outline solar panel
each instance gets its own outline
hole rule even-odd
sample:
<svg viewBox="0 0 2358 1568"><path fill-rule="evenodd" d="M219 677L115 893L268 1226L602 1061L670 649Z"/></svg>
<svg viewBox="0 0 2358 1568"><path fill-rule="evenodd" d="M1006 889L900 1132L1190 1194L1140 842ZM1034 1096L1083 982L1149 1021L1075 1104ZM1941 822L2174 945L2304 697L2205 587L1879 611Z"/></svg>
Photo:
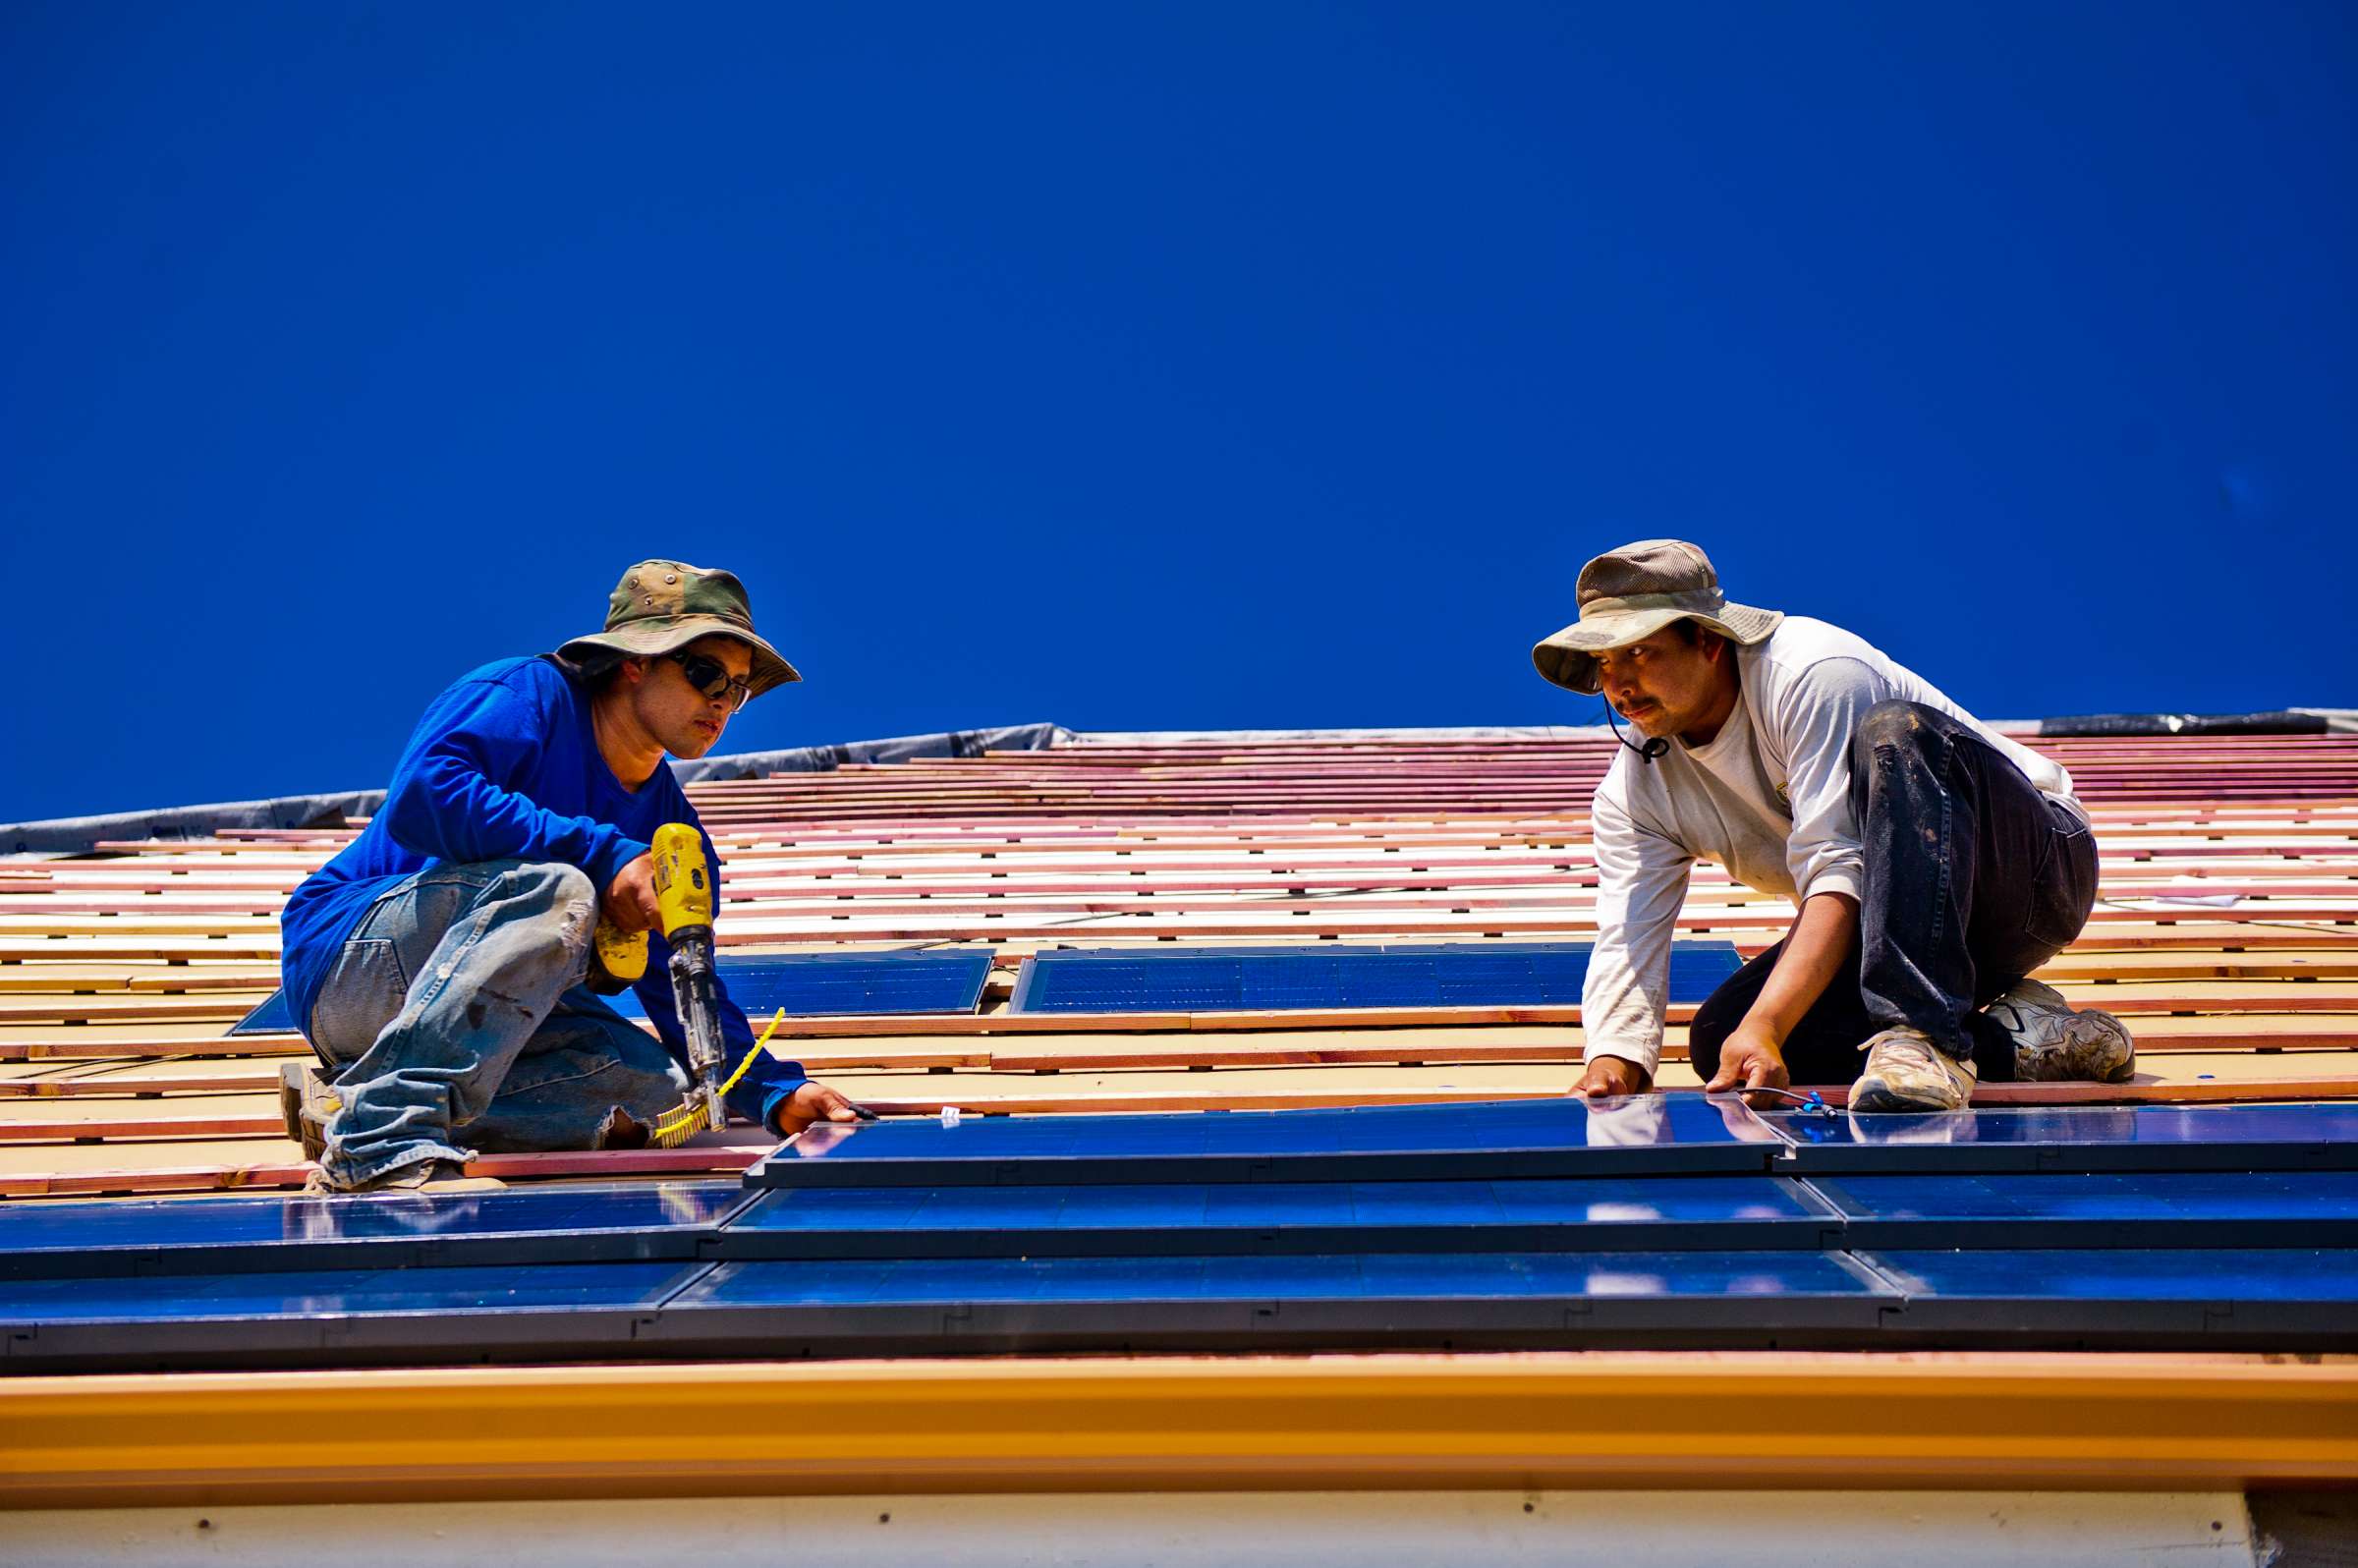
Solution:
<svg viewBox="0 0 2358 1568"><path fill-rule="evenodd" d="M1152 1349L1378 1345L1576 1345L1600 1342L1760 1343L1869 1334L1895 1293L1837 1255L1811 1253L1614 1252L993 1259L726 1262L686 1290L643 1336L643 1342L722 1355L1100 1348Z"/></svg>
<svg viewBox="0 0 2358 1568"><path fill-rule="evenodd" d="M973 1013L979 1004L993 961L988 950L722 956L717 965L729 996L751 1017L765 1018L782 1008L790 1017ZM232 1036L296 1031L283 991L274 992L229 1031ZM608 999L625 1017L646 1017L634 992L626 991Z"/></svg>
<svg viewBox="0 0 2358 1568"><path fill-rule="evenodd" d="M0 1205L0 1279L285 1269L421 1266L467 1262L526 1263L691 1259L747 1196L738 1182L707 1181L575 1188L517 1188L487 1193L373 1195L366 1198L253 1197L176 1201L124 1201Z"/></svg>
<svg viewBox="0 0 2358 1568"><path fill-rule="evenodd" d="M1832 1222L1832 1210L1797 1183L1753 1176L1554 1180L977 1187L803 1188L766 1192L728 1225L716 1256L728 1258L931 1258L1388 1252L1817 1249Z"/></svg>
<svg viewBox="0 0 2358 1568"><path fill-rule="evenodd" d="M402 1268L8 1281L0 1284L0 1367L53 1371L182 1366L295 1365L317 1361L454 1360L627 1349L636 1326L710 1265L668 1261L510 1266Z"/></svg>
<svg viewBox="0 0 2358 1568"><path fill-rule="evenodd" d="M1587 943L1304 944L1160 951L1132 948L1052 950L1025 960L1011 1007L1017 1013L1240 1011L1422 1007L1577 1005L1592 949ZM1670 964L1671 999L1698 1002L1739 966L1732 943L1674 942Z"/></svg>
<svg viewBox="0 0 2358 1568"><path fill-rule="evenodd" d="M782 1008L790 1017L913 1015L973 1013L980 1003L994 957L988 950L960 950L867 953L723 956L718 967L729 997L750 1017L760 1021ZM610 1000L626 1016L645 1016L634 993L624 992Z"/></svg>
<svg viewBox="0 0 2358 1568"><path fill-rule="evenodd" d="M2346 1350L2358 1345L2358 1249L2152 1249L1837 1252L1634 1249L768 1260L348 1269L0 1281L0 1364L13 1371L136 1371L176 1367L389 1363L664 1354L787 1356L823 1353L1440 1346L1875 1346L2009 1344ZM1249 1209L1257 1195L1229 1190Z"/></svg>
<svg viewBox="0 0 2358 1568"><path fill-rule="evenodd" d="M1842 1214L1842 1246L1909 1248L2206 1247L2227 1239L2240 1247L2358 1246L2358 1173L2338 1171L2279 1172L2195 1172L2124 1174L1893 1175L1816 1179L1810 1185Z"/></svg>
<svg viewBox="0 0 2358 1568"><path fill-rule="evenodd" d="M1817 1115L1783 1111L1764 1112L1762 1119L1794 1145L1792 1157L1778 1169L1800 1175L1859 1172L2140 1171L2358 1169L2358 1103L2152 1105L2117 1107L2011 1107L1916 1114Z"/></svg>
<svg viewBox="0 0 2358 1568"><path fill-rule="evenodd" d="M288 1005L285 992L281 989L273 991L226 1032L231 1036L294 1033L300 1032Z"/></svg>
<svg viewBox="0 0 2358 1568"><path fill-rule="evenodd" d="M1874 1251L1858 1257L1907 1296L1896 1329L1948 1342L2007 1339L2058 1344L2163 1345L2197 1343L2261 1346L2274 1350L2346 1349L2358 1344L2358 1251L2278 1249L2149 1250L2110 1248L2026 1251Z"/></svg>
<svg viewBox="0 0 2358 1568"><path fill-rule="evenodd" d="M954 1260L902 1260L836 1266L807 1261L749 1261L724 1264L690 1287L673 1306L684 1309L707 1305L863 1305L885 1303L1215 1300L1295 1302L1320 1298L1454 1300L1535 1296L1712 1297L1822 1293L1855 1297L1879 1294L1879 1287L1823 1254L1602 1253L1430 1254Z"/></svg>
<svg viewBox="0 0 2358 1568"><path fill-rule="evenodd" d="M1783 1147L1754 1114L1733 1100L1652 1093L1621 1100L1590 1101L1567 1097L1503 1102L1213 1113L971 1118L950 1127L930 1120L819 1126L791 1140L746 1174L753 1186L1001 1185L1545 1177L1549 1176L1763 1173Z"/></svg>

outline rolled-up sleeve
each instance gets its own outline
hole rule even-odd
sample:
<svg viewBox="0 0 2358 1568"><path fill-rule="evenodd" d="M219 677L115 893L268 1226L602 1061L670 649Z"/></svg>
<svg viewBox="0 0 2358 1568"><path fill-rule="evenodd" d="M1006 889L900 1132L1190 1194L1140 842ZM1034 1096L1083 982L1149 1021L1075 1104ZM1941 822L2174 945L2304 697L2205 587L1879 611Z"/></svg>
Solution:
<svg viewBox="0 0 2358 1568"><path fill-rule="evenodd" d="M1864 886L1864 859L1859 825L1852 808L1850 761L1852 742L1867 711L1889 695L1885 685L1869 665L1846 656L1823 659L1798 672L1775 696L1773 719L1786 747L1789 797L1793 819L1787 846L1787 863L1798 902L1820 893L1835 892L1861 900Z"/></svg>
<svg viewBox="0 0 2358 1568"><path fill-rule="evenodd" d="M1584 1061L1606 1055L1635 1062L1653 1075L1660 1059L1671 945L1678 914L1684 902L1693 856L1667 835L1640 824L1608 791L1600 790L1593 811L1593 840L1600 876L1597 940L1584 980L1582 1018L1586 1038Z"/></svg>

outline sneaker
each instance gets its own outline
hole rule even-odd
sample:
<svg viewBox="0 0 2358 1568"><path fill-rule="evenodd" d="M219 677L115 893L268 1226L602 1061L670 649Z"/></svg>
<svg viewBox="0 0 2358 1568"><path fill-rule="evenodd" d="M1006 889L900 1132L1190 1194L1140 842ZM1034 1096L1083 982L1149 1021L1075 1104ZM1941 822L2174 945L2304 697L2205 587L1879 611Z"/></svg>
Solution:
<svg viewBox="0 0 2358 1568"><path fill-rule="evenodd" d="M495 1178L466 1176L464 1165L456 1161L438 1159L418 1161L395 1168L371 1180L353 1187L334 1186L323 1169L314 1169L308 1177L304 1191L307 1196L348 1196L424 1194L432 1195L477 1193L504 1190L507 1184Z"/></svg>
<svg viewBox="0 0 2358 1568"><path fill-rule="evenodd" d="M315 1163L324 1154L326 1123L341 1109L340 1096L319 1071L315 1062L298 1060L284 1063L280 1070L280 1104L287 1137L301 1144L305 1158Z"/></svg>
<svg viewBox="0 0 2358 1568"><path fill-rule="evenodd" d="M1999 1024L2013 1040L2015 1079L2025 1082L2090 1081L2110 1084L2126 1083L2135 1072L2135 1050L2129 1031L2118 1017L2097 1009L2073 1009L2053 986L2026 978L1989 1005L1985 1014Z"/></svg>
<svg viewBox="0 0 2358 1568"><path fill-rule="evenodd" d="M1938 1049L1927 1035L1905 1027L1881 1031L1861 1047L1868 1054L1864 1070L1850 1091L1848 1105L1853 1112L1914 1112L1957 1110L1966 1107L1977 1081L1977 1071L1971 1060L1959 1060Z"/></svg>

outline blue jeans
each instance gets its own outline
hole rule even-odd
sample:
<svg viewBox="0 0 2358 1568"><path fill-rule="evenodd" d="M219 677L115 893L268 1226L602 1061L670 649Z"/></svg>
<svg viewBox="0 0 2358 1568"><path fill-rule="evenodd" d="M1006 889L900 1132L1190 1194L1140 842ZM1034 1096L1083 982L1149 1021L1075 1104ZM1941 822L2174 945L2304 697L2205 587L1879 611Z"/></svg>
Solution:
<svg viewBox="0 0 2358 1568"><path fill-rule="evenodd" d="M2093 910L2098 884L2098 850L2087 825L2066 808L2044 797L2012 761L1966 725L1931 707L1891 700L1865 713L1851 748L1851 797L1862 839L1866 874L1856 938L1847 961L1784 1042L1784 1055L1794 1084L1845 1084L1859 1075L1858 1046L1877 1032L1897 1026L1919 1030L1952 1057L1973 1057L1984 1083L2014 1078L2013 1043L2001 1026L1979 1011L2076 938ZM1785 949L1782 941L1742 967L1699 1007L1689 1030L1691 1064L1708 1080L1717 1069L1721 1047L1745 1018Z"/></svg>
<svg viewBox="0 0 2358 1568"><path fill-rule="evenodd" d="M332 1073L343 1105L328 1124L321 1168L332 1185L349 1189L417 1161L473 1157L453 1140L460 1128L476 1152L596 1148L631 1123L649 1124L682 1101L689 1080L656 1037L622 1017L584 984L598 897L589 875L570 866L502 860L438 866L402 882L373 903L347 939L313 1005L307 1035Z"/></svg>

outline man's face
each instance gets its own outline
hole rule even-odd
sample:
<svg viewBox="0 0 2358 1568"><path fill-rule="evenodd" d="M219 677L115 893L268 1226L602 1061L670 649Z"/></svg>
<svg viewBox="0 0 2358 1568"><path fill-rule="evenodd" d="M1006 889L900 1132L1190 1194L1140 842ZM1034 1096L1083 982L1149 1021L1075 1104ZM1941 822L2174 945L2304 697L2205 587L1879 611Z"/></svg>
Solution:
<svg viewBox="0 0 2358 1568"><path fill-rule="evenodd" d="M671 756L691 759L704 756L718 742L736 708L735 696L725 689L719 697L707 697L691 684L679 659L668 656L648 659L643 676L631 690L632 706L639 720ZM681 650L682 654L704 656L723 668L730 677L742 679L750 675L753 657L747 645L724 636L705 636Z"/></svg>
<svg viewBox="0 0 2358 1568"><path fill-rule="evenodd" d="M1665 626L1639 642L1596 655L1603 697L1634 727L1649 738L1678 736L1696 728L1712 714L1719 699L1719 659L1706 650L1704 638L1690 644L1680 629Z"/></svg>

